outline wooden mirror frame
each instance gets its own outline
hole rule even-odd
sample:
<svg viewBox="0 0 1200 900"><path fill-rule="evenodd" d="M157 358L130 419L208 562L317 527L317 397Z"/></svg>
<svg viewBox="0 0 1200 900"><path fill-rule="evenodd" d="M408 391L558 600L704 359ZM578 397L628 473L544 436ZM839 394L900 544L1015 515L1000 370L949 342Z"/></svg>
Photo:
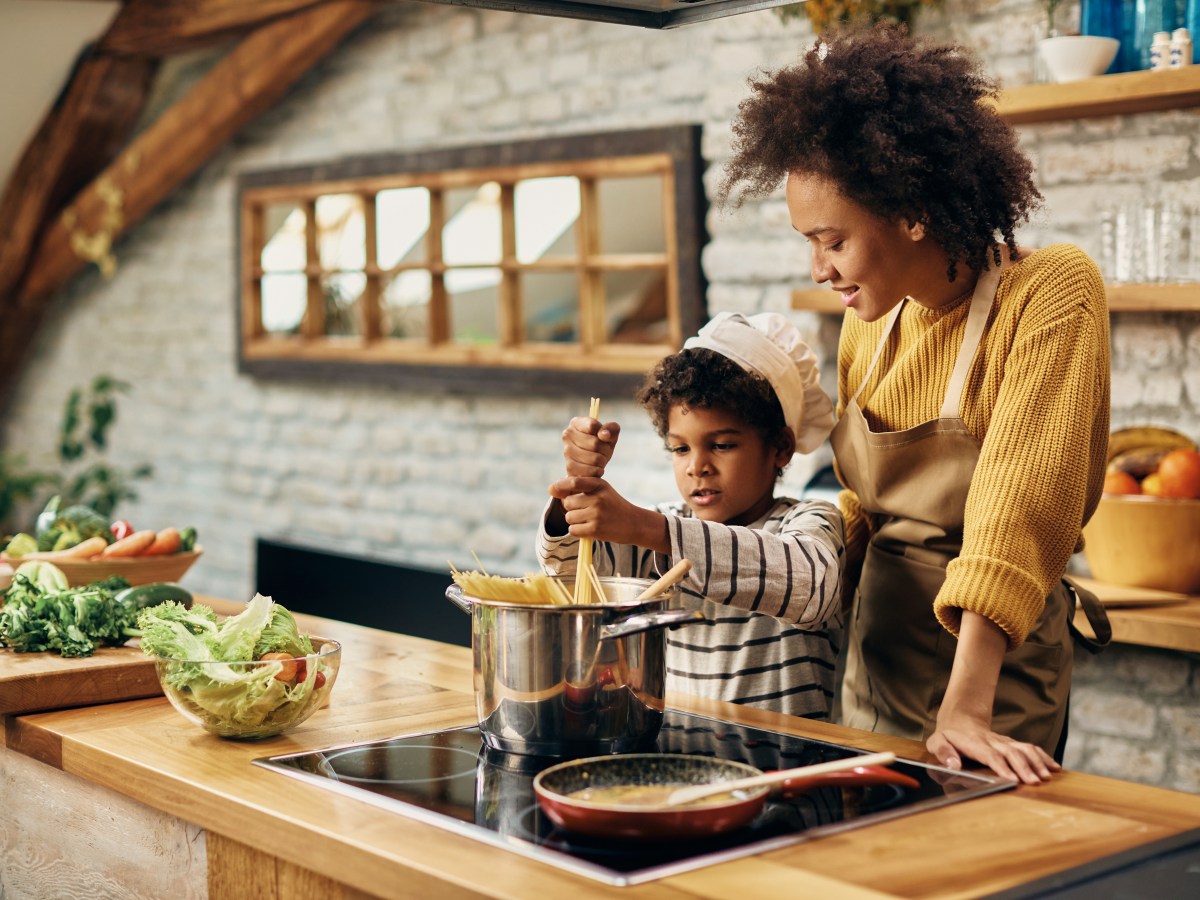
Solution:
<svg viewBox="0 0 1200 900"><path fill-rule="evenodd" d="M258 377L382 382L408 388L439 392L628 395L658 358L680 349L684 337L695 332L706 320L700 253L706 238L699 125L680 125L633 131L561 136L482 146L470 146L352 158L323 164L246 173L238 177L236 224L239 253L236 291L239 371ZM597 318L601 303L589 303L585 286L580 297L579 342L559 344L521 342L511 292L501 285L500 342L484 347L452 341L445 321L445 300L435 286L429 339L392 339L379 334L378 313L367 312L361 336L326 336L319 290L313 288L323 271L313 259L315 226L309 225L308 302L304 325L295 335L270 335L263 329L260 291L263 209L270 203L301 202L311 211L318 196L350 193L373 198L379 191L402 187L430 187L435 191L497 179L506 190L504 215L512 215L511 185L516 181L551 175L579 176L584 205L578 221L580 285L593 283L606 272L644 268L664 270L669 340L652 344L610 342ZM665 254L605 254L595 244L588 195L602 178L662 174L666 249ZM371 216L367 226L367 309L377 305L379 279L395 274L376 266ZM515 272L537 268L517 262L512 241L506 239L500 264L505 284L515 283ZM427 265L437 285L447 267L433 255ZM440 234L433 239L440 253Z"/></svg>

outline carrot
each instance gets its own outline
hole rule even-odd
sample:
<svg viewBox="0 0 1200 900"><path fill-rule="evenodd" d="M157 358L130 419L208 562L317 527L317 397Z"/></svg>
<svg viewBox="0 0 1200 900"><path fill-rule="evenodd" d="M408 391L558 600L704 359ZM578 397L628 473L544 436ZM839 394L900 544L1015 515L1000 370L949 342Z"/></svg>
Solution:
<svg viewBox="0 0 1200 900"><path fill-rule="evenodd" d="M94 557L102 553L108 545L104 537L96 536L87 539L72 547L56 551L47 551L27 553L20 557L21 561L30 560L52 561L59 560L82 560Z"/></svg>
<svg viewBox="0 0 1200 900"><path fill-rule="evenodd" d="M179 529L172 527L168 527L158 532L154 541L142 554L147 556L172 554L178 552L181 546L181 535Z"/></svg>
<svg viewBox="0 0 1200 900"><path fill-rule="evenodd" d="M154 530L143 530L135 532L127 537L107 546L100 555L104 558L122 558L142 555L154 542L157 536Z"/></svg>

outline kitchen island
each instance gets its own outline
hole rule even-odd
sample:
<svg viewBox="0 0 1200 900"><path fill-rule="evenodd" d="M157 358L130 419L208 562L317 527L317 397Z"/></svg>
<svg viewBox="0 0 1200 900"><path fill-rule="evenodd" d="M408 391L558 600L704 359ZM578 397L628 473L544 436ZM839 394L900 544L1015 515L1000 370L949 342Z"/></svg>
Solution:
<svg viewBox="0 0 1200 900"><path fill-rule="evenodd" d="M1067 771L1044 787L1015 789L629 887L610 886L252 765L254 759L474 723L470 650L305 615L303 629L343 642L343 664L329 704L291 733L259 742L222 741L189 724L161 697L8 717L0 755L0 878L12 896L105 895L104 885L121 885L121 896L287 897L558 897L695 898L761 894L837 896L981 897L1200 826L1200 797ZM921 744L680 696L668 697L673 708L869 750L890 750L910 759L928 759ZM224 613L241 606L198 597Z"/></svg>

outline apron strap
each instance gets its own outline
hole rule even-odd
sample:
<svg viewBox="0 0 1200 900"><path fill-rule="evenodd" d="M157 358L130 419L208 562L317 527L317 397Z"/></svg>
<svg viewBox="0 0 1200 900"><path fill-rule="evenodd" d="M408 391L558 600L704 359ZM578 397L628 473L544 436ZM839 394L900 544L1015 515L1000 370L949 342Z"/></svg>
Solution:
<svg viewBox="0 0 1200 900"><path fill-rule="evenodd" d="M904 297L893 309L886 320L882 334L867 370L854 394L846 405L846 409L854 404L870 379L886 345L888 339L899 317L901 310L908 298Z"/></svg>
<svg viewBox="0 0 1200 900"><path fill-rule="evenodd" d="M1069 576L1063 576L1063 581L1069 593L1083 610L1096 637L1091 639L1076 628L1073 614L1070 621L1070 629L1073 635L1086 650L1093 654L1097 654L1112 642L1112 629L1105 610L1097 595L1080 585Z"/></svg>
<svg viewBox="0 0 1200 900"><path fill-rule="evenodd" d="M994 265L979 277L972 295L963 339L956 362L949 381L939 418L961 418L961 406L968 373L977 353L998 286L1001 270L999 266Z"/></svg>

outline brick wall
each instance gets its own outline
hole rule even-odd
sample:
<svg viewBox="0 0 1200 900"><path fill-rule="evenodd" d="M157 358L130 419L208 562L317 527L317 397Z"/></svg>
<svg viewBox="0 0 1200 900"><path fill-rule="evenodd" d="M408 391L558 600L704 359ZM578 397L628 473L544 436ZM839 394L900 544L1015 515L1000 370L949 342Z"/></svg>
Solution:
<svg viewBox="0 0 1200 900"><path fill-rule="evenodd" d="M804 23L781 24L771 12L753 13L663 32L525 15L416 4L388 10L303 80L286 100L239 136L116 248L120 267L111 282L89 271L55 299L0 435L6 448L49 463L62 399L70 388L106 371L134 385L122 404L111 456L118 463L152 462L156 477L123 512L136 523L196 525L207 552L186 580L196 590L236 598L250 595L255 535L423 567L473 566L472 550L492 572L519 573L533 566L532 535L547 484L560 472L559 432L569 417L585 411L588 398L432 398L379 386L335 387L318 382L256 380L237 375L235 362L234 189L239 172L353 155L682 122L701 122L710 190L728 151L728 123L754 69L788 63L812 38ZM1023 128L1047 198L1046 212L1023 237L1031 245L1065 238L1098 254L1097 208L1116 197L1138 197L1166 181L1178 195L1200 202L1197 113L1171 112ZM1081 665L1070 752L1080 768L1196 790L1198 672L1195 657L1119 647ZM1200 333L1194 316L1118 314L1113 320L1113 424L1160 420L1200 437ZM791 289L808 284L808 250L789 228L781 195L731 211L710 210L704 257L710 310L787 311ZM944 13L928 14L919 27L973 43L996 75L1013 85L1032 80L1033 26L1041 18L1040 4L1023 0L950 0ZM669 466L641 411L631 402L610 400L602 411L625 426L610 478L633 499L646 503L675 496ZM824 361L831 390L837 319L796 313ZM786 483L797 490L824 457L793 462Z"/></svg>

